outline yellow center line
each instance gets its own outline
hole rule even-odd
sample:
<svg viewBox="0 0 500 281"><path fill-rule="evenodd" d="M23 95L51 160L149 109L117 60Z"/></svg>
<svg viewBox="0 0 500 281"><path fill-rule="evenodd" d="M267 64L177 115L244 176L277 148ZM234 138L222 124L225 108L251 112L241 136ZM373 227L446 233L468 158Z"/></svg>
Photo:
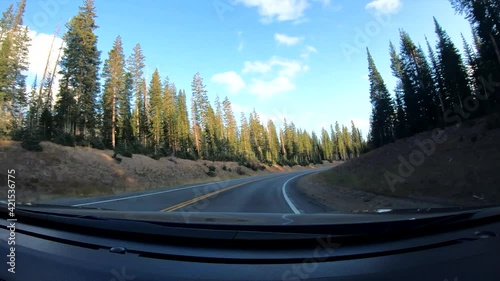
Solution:
<svg viewBox="0 0 500 281"><path fill-rule="evenodd" d="M242 183L224 188L204 195L200 196L194 198L180 203L164 209L160 211L163 212L171 212L179 209L197 202L223 192L240 186L252 183L263 179L258 179L260 180L255 180L247 182Z"/></svg>

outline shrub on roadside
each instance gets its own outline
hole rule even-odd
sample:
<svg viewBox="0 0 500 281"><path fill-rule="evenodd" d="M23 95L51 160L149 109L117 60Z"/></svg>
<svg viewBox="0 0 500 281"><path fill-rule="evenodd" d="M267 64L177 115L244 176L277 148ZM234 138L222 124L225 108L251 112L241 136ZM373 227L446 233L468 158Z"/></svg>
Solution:
<svg viewBox="0 0 500 281"><path fill-rule="evenodd" d="M21 145L22 148L26 150L31 151L39 152L43 151L43 147L40 144L40 140L30 137L25 137L22 142Z"/></svg>
<svg viewBox="0 0 500 281"><path fill-rule="evenodd" d="M91 147L100 150L104 150L106 149L106 145L105 147L104 143L101 138L97 137L91 137L89 141Z"/></svg>
<svg viewBox="0 0 500 281"><path fill-rule="evenodd" d="M75 144L76 146L89 147L91 146L89 139L84 138L82 135L77 135L75 138Z"/></svg>
<svg viewBox="0 0 500 281"><path fill-rule="evenodd" d="M122 144L119 144L119 145L115 147L114 154L116 155L118 154L124 157L131 158L132 158L132 152L130 148L129 147Z"/></svg>
<svg viewBox="0 0 500 281"><path fill-rule="evenodd" d="M56 135L55 134L53 141L54 143L65 146L74 147L75 147L75 139L73 135L68 133L60 133Z"/></svg>
<svg viewBox="0 0 500 281"><path fill-rule="evenodd" d="M239 166L243 166L248 168L254 171L265 170L266 168L265 166L260 164L259 162L255 161L239 161L238 164Z"/></svg>
<svg viewBox="0 0 500 281"><path fill-rule="evenodd" d="M215 177L216 176L215 169L216 171L216 167L213 165L209 165L211 166L208 166L209 171L206 174L211 177Z"/></svg>
<svg viewBox="0 0 500 281"><path fill-rule="evenodd" d="M237 167L236 172L238 175L246 175L245 171L240 167Z"/></svg>

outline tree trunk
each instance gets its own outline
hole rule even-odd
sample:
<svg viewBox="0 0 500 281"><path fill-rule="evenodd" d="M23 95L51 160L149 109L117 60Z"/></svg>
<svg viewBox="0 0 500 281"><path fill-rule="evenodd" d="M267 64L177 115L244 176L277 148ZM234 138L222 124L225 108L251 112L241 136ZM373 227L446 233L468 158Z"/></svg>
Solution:
<svg viewBox="0 0 500 281"><path fill-rule="evenodd" d="M490 37L493 45L494 46L497 57L499 64L500 66L500 50L498 45L492 33L490 33Z"/></svg>
<svg viewBox="0 0 500 281"><path fill-rule="evenodd" d="M112 146L114 150L116 145L115 140L115 130L116 124L115 126L116 118L116 97L115 90L113 90L112 101L112 115L111 132L111 136Z"/></svg>

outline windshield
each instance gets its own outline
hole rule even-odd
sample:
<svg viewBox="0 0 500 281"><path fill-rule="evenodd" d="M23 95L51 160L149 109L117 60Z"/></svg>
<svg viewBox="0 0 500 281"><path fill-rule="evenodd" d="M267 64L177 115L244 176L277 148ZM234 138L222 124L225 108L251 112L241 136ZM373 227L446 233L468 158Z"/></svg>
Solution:
<svg viewBox="0 0 500 281"><path fill-rule="evenodd" d="M381 218L387 213L399 212L410 219L415 215L411 210L495 206L500 203L500 3L495 0L360 0L301 0L267 1L245 0L182 1L148 1L60 0L42 1L8 0L0 2L0 123L0 150L1 198L12 212L30 202L34 210L48 205L68 208L98 208L119 212L194 213L213 214L213 218L226 214L255 214L265 221L269 214L299 215L374 212Z"/></svg>

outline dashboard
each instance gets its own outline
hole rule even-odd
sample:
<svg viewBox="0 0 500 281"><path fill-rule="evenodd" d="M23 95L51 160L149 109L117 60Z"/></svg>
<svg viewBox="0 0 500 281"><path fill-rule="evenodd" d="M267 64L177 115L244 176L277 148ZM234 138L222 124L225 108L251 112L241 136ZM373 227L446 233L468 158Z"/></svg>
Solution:
<svg viewBox="0 0 500 281"><path fill-rule="evenodd" d="M500 280L500 221L496 219L484 220L479 223L442 230L378 236L374 239L361 236L350 236L330 235L294 234L283 232L272 232L261 227L254 231L250 228L208 227L200 228L199 224L187 228L154 224L134 223L114 219L104 220L90 214L74 218L66 217L55 224L48 214L44 214L45 219L41 221L28 216L15 222L15 245L11 243L12 230L8 221L3 221L0 231L0 249L2 253L0 280L11 281L23 280L50 281L67 280L75 281L92 280L114 281L165 280L327 280L434 280L439 281ZM85 220L96 228L89 229L84 222L79 227L69 223L73 219ZM125 231L111 231L106 225L117 227ZM8 270L13 261L15 273ZM287 220L292 220L300 216L288 216ZM309 229L316 229L314 225Z"/></svg>

